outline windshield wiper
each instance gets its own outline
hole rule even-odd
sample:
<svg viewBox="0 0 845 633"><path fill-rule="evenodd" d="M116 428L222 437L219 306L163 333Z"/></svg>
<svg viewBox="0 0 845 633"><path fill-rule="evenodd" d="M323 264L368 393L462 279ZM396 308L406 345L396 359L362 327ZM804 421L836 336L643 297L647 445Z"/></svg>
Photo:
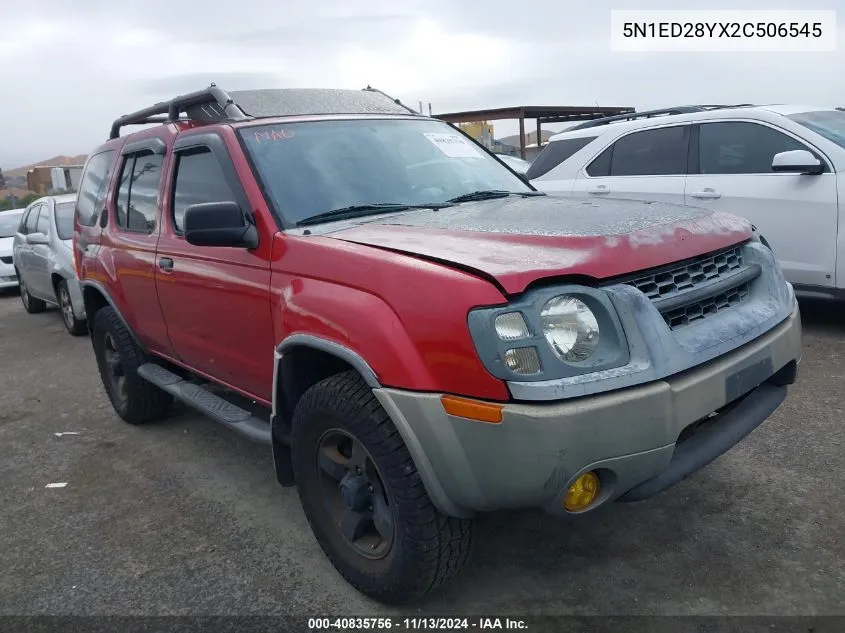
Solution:
<svg viewBox="0 0 845 633"><path fill-rule="evenodd" d="M481 190L454 197L447 201L451 203L458 203L493 199L506 197L514 195L523 196L539 196L546 195L544 192L536 191L512 192L503 190Z"/></svg>
<svg viewBox="0 0 845 633"><path fill-rule="evenodd" d="M437 209L451 206L450 202L415 205L417 204L389 203L377 203L353 205L328 211L306 218L297 222L295 226L301 226L320 223L325 221L332 220L332 221L360 217L382 213L387 213L412 209Z"/></svg>

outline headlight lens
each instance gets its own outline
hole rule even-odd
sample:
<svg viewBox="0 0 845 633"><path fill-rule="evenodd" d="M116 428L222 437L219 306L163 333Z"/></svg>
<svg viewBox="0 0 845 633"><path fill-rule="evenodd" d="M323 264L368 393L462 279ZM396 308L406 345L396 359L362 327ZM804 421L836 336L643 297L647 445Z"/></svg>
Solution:
<svg viewBox="0 0 845 633"><path fill-rule="evenodd" d="M599 344L600 334L598 323L594 314L585 303L574 297L563 295L551 298L540 311L544 335L551 348L558 357L567 362L582 362L591 356Z"/></svg>
<svg viewBox="0 0 845 633"><path fill-rule="evenodd" d="M500 315L496 317L494 326L497 334L502 341L509 341L528 338L530 334L526 323L521 313L517 312L508 312Z"/></svg>
<svg viewBox="0 0 845 633"><path fill-rule="evenodd" d="M506 366L512 371L517 374L526 375L537 374L542 370L536 347L524 347L520 348L509 349L505 352L504 359Z"/></svg>

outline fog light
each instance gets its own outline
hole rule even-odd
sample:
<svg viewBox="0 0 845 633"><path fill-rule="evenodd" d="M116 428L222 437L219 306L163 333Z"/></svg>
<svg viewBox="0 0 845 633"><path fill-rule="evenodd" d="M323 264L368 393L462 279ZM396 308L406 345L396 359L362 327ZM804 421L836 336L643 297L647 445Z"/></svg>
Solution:
<svg viewBox="0 0 845 633"><path fill-rule="evenodd" d="M600 489L599 478L595 472L590 471L579 476L572 484L568 490L564 498L563 503L565 509L572 512L583 510L592 504L598 497Z"/></svg>

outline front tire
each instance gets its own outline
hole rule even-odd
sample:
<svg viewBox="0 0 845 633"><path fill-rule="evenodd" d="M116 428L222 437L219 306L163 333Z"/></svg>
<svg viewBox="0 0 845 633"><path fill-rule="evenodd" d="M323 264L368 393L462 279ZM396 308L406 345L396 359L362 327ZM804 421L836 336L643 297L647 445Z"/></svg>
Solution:
<svg viewBox="0 0 845 633"><path fill-rule="evenodd" d="M24 307L27 313L32 314L43 313L46 307L46 302L40 299L32 297L29 293L22 276L18 272L19 288L20 296Z"/></svg>
<svg viewBox="0 0 845 633"><path fill-rule="evenodd" d="M292 459L296 482L304 512L323 551L342 576L362 593L382 603L400 605L420 599L457 574L467 560L472 540L472 521L445 516L431 502L410 454L392 421L357 372L350 371L327 378L311 387L300 399L294 415L292 433Z"/></svg>
<svg viewBox="0 0 845 633"><path fill-rule="evenodd" d="M172 396L139 376L136 369L146 361L144 353L134 341L129 331L111 307L104 307L96 312L93 322L92 342L99 371L106 392L115 410L122 419L131 424L139 424L160 419L166 416L173 401Z"/></svg>
<svg viewBox="0 0 845 633"><path fill-rule="evenodd" d="M80 319L76 318L69 292L68 285L66 280L61 280L57 285L57 296L64 324L69 333L74 336L80 336L88 333L87 323L85 319Z"/></svg>

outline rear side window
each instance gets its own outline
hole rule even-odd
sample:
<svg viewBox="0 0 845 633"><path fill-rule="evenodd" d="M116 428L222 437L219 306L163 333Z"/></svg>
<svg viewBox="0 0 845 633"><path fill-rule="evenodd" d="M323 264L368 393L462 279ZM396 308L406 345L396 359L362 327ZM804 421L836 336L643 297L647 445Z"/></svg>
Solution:
<svg viewBox="0 0 845 633"><path fill-rule="evenodd" d="M158 204L158 194L161 177L162 156L149 151L127 156L121 172L116 203L116 222L117 226L128 231L150 233L154 230Z"/></svg>
<svg viewBox="0 0 845 633"><path fill-rule="evenodd" d="M108 150L92 156L89 160L80 183L77 204L77 214L80 224L86 226L93 226L96 222L105 199L108 180L116 160L115 150Z"/></svg>
<svg viewBox="0 0 845 633"><path fill-rule="evenodd" d="M25 210L21 217L19 222L17 231L22 234L27 234L27 222L29 214L33 212L37 207L36 207Z"/></svg>
<svg viewBox="0 0 845 633"><path fill-rule="evenodd" d="M526 174L527 178L530 180L544 175L572 156L581 149L597 138L597 136L592 136L588 137L583 137L567 139L562 139L549 142L532 163Z"/></svg>
<svg viewBox="0 0 845 633"><path fill-rule="evenodd" d="M25 234L29 234L37 232L37 228L39 213L43 206L39 204L31 209L26 219Z"/></svg>
<svg viewBox="0 0 845 633"><path fill-rule="evenodd" d="M609 176L610 174L611 159L613 151L613 145L612 145L606 149L595 159L594 159L586 169L587 173L592 177L600 177Z"/></svg>
<svg viewBox="0 0 845 633"><path fill-rule="evenodd" d="M48 208L44 205L42 205L40 213L37 220L36 228L36 232L41 233L45 235L50 235L49 217L49 213Z"/></svg>
<svg viewBox="0 0 845 633"><path fill-rule="evenodd" d="M235 197L227 183L223 172L215 157L209 149L203 149L180 153L178 158L172 206L173 219L176 230L182 232L185 209L189 206L202 203L236 201Z"/></svg>
<svg viewBox="0 0 845 633"><path fill-rule="evenodd" d="M621 138L592 162L587 169L588 175L595 176L686 175L689 140L689 126L675 126L632 133Z"/></svg>
<svg viewBox="0 0 845 633"><path fill-rule="evenodd" d="M701 124L699 136L699 169L701 174L744 174L773 173L772 164L775 154L786 151L808 149L805 145L786 135L764 125L742 122L721 122Z"/></svg>
<svg viewBox="0 0 845 633"><path fill-rule="evenodd" d="M73 220L74 204L71 202L64 202L55 205L54 213L58 239L67 240L73 238Z"/></svg>

